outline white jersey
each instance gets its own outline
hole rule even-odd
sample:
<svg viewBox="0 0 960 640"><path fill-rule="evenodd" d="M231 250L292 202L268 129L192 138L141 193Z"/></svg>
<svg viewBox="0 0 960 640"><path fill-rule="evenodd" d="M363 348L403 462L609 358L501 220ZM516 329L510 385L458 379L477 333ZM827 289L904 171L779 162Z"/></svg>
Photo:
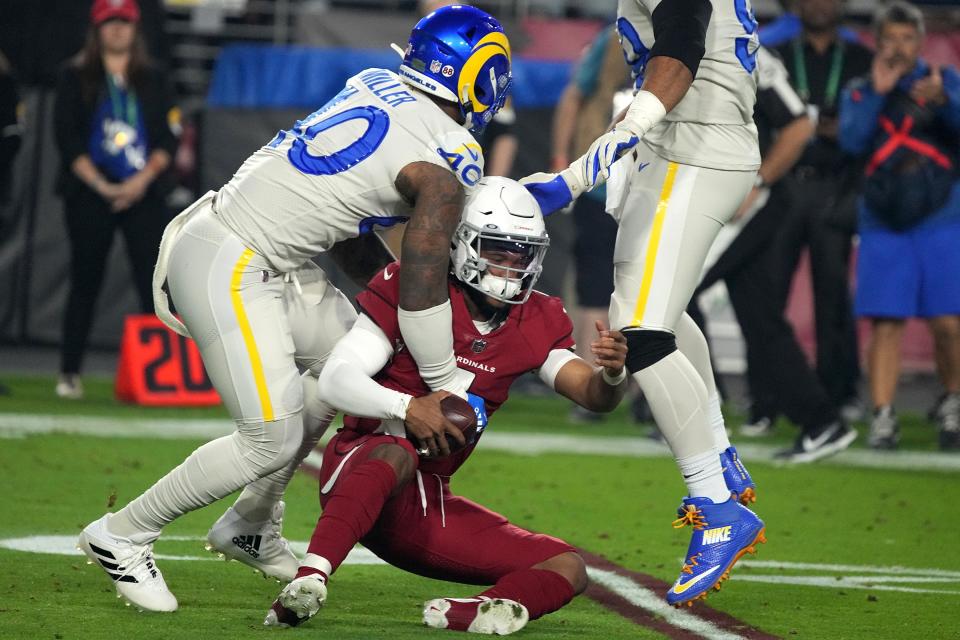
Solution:
<svg viewBox="0 0 960 640"><path fill-rule="evenodd" d="M757 26L748 0L710 0L713 8L705 39L705 52L694 80L686 95L661 123L646 133L644 139L653 150L668 160L690 165L729 170L755 170L760 164L756 127L752 119L757 87L756 72L756 53L759 46ZM627 61L632 65L640 83L649 52L655 43L652 13L664 0L619 0L618 15L618 28Z"/></svg>
<svg viewBox="0 0 960 640"><path fill-rule="evenodd" d="M482 177L483 159L480 147L470 133L442 111L430 98L401 82L395 72L370 68L349 79L344 89L329 103L251 155L217 195L213 209L224 224L279 272L291 271L310 258L329 249L333 244L369 231L374 225L387 226L406 220L413 209L397 190L395 181L402 168L419 160L451 169L465 186L472 186Z"/></svg>

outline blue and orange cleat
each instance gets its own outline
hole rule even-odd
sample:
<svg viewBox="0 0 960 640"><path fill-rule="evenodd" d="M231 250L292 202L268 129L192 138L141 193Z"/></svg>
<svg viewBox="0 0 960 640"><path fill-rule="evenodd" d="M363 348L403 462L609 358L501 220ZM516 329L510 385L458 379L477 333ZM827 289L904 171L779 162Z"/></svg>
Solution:
<svg viewBox="0 0 960 640"><path fill-rule="evenodd" d="M756 485L740 459L736 448L732 446L719 453L724 479L729 490L740 503L746 506L756 501Z"/></svg>
<svg viewBox="0 0 960 640"><path fill-rule="evenodd" d="M678 513L679 517L673 524L674 528L681 528L687 525L694 526L693 535L680 576L666 594L667 603L675 606L692 605L694 600L705 598L710 589L719 590L723 581L727 579L734 564L746 553L756 553L755 544L766 542L764 523L751 511L732 498L723 503L716 504L706 497L685 497Z"/></svg>

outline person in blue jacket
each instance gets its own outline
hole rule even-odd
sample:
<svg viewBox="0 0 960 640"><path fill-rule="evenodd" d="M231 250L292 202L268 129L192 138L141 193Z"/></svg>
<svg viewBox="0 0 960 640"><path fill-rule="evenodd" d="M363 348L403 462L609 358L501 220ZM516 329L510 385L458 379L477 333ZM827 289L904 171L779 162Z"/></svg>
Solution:
<svg viewBox="0 0 960 640"><path fill-rule="evenodd" d="M899 432L893 405L900 365L900 342L906 318L926 318L935 341L937 370L946 391L937 408L941 448L960 450L960 175L957 170L960 143L960 75L954 68L939 68L919 58L925 31L921 12L907 3L895 2L880 9L875 21L878 48L869 77L855 79L845 88L840 105L839 143L844 150L866 158L864 189L859 215L860 247L855 305L858 316L871 319L873 329L869 350L869 380L875 410L868 443L875 448L896 448Z"/></svg>

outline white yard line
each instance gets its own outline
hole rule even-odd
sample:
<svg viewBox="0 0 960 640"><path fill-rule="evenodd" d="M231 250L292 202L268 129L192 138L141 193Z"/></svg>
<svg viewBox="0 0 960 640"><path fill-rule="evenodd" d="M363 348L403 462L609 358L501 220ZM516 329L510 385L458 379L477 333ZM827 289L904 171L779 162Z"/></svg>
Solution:
<svg viewBox="0 0 960 640"><path fill-rule="evenodd" d="M7 413L0 413L0 438L20 437L31 434L64 433L101 437L115 437L181 439L210 439L233 432L233 423L228 420L129 419L106 417ZM501 433L490 431L483 436L481 447L487 450L494 450L521 455L532 455L566 453L612 456L670 458L667 447L640 436L630 437L583 436L529 433ZM849 450L819 463L836 466L876 468L883 469L960 472L960 454L915 451L881 452L865 450ZM773 456L777 446L746 443L737 447L746 461L775 462Z"/></svg>
<svg viewBox="0 0 960 640"><path fill-rule="evenodd" d="M792 562L769 560L742 559L737 563L738 567L745 567L765 569L792 570L803 570L840 573L845 572L872 573L891 575L914 575L918 576L951 578L960 582L960 571L956 571L928 568L914 568L895 565L889 566L856 565L846 564L812 563Z"/></svg>
<svg viewBox="0 0 960 640"><path fill-rule="evenodd" d="M690 612L676 608L666 603L662 596L640 585L633 580L610 571L588 566L588 575L592 581L619 595L632 604L662 618L672 626L690 631L710 640L743 640L743 636L726 631L712 623Z"/></svg>

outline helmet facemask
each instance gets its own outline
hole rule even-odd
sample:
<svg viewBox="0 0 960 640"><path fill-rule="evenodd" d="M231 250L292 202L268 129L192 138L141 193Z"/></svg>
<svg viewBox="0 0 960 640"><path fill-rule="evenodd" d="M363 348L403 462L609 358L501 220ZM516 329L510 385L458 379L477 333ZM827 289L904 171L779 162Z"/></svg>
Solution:
<svg viewBox="0 0 960 640"><path fill-rule="evenodd" d="M453 262L456 276L460 281L485 295L508 304L522 304L528 300L542 272L542 264L549 242L548 236L530 236L504 233L498 230L484 229L464 220L459 226L454 237ZM523 256L521 263L510 266L497 263L488 257L491 252Z"/></svg>

